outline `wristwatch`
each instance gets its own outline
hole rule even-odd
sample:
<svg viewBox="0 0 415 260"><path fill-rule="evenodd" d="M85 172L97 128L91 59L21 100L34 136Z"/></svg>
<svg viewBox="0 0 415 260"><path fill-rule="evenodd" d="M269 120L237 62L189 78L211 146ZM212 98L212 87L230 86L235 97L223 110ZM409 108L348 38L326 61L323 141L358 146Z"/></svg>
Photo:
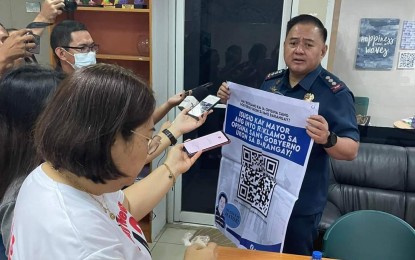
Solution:
<svg viewBox="0 0 415 260"><path fill-rule="evenodd" d="M161 132L167 136L171 143L170 146L172 146L176 144L177 143L177 139L174 136L168 129L165 129Z"/></svg>
<svg viewBox="0 0 415 260"><path fill-rule="evenodd" d="M327 137L327 142L324 144L323 145L324 148L330 148L334 146L335 144L336 146L337 140L337 136L334 132L330 132L328 138Z"/></svg>

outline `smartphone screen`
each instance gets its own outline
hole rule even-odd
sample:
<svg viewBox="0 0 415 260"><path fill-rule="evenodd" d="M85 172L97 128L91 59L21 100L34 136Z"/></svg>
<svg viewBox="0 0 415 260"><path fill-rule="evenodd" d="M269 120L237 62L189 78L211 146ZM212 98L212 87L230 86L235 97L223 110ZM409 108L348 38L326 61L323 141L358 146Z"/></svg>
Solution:
<svg viewBox="0 0 415 260"><path fill-rule="evenodd" d="M184 148L186 152L190 155L192 155L199 151L205 151L213 149L229 143L230 143L230 139L221 131L219 131L194 139L184 143Z"/></svg>
<svg viewBox="0 0 415 260"><path fill-rule="evenodd" d="M220 101L220 98L216 96L212 95L209 95L193 108L188 113L189 115L197 118L201 116L204 112L208 111L216 104Z"/></svg>

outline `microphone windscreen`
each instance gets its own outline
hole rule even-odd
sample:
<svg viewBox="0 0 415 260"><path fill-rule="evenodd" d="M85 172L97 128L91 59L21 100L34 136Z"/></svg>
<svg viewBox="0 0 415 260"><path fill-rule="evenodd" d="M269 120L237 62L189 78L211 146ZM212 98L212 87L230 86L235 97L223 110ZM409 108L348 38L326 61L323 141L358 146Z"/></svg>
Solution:
<svg viewBox="0 0 415 260"><path fill-rule="evenodd" d="M209 95L209 92L207 88L202 86L200 86L193 89L192 90L192 96L194 96L199 102L201 101Z"/></svg>

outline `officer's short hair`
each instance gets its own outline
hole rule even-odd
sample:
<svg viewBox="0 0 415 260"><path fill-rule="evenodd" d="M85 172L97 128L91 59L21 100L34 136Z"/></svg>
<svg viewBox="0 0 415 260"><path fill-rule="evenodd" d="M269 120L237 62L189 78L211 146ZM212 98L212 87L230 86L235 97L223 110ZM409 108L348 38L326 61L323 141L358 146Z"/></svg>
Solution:
<svg viewBox="0 0 415 260"><path fill-rule="evenodd" d="M286 36L287 36L290 30L297 24L312 24L319 28L322 38L324 42L325 43L327 39L327 30L324 26L322 22L316 17L311 15L303 14L302 14L295 17L288 21L287 25Z"/></svg>

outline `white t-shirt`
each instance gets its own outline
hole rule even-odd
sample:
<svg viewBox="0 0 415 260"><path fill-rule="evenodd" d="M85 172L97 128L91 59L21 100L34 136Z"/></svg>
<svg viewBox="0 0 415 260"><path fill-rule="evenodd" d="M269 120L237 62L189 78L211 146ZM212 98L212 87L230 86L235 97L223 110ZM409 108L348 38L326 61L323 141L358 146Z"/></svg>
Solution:
<svg viewBox="0 0 415 260"><path fill-rule="evenodd" d="M24 181L17 199L10 242L9 259L40 259L44 260L81 259L152 259L143 233L136 221L122 205L124 195L122 191L95 196L100 202L104 200L111 212L116 215L116 220L112 220L104 210L101 205L88 194L72 187L55 181L48 177L39 165Z"/></svg>

